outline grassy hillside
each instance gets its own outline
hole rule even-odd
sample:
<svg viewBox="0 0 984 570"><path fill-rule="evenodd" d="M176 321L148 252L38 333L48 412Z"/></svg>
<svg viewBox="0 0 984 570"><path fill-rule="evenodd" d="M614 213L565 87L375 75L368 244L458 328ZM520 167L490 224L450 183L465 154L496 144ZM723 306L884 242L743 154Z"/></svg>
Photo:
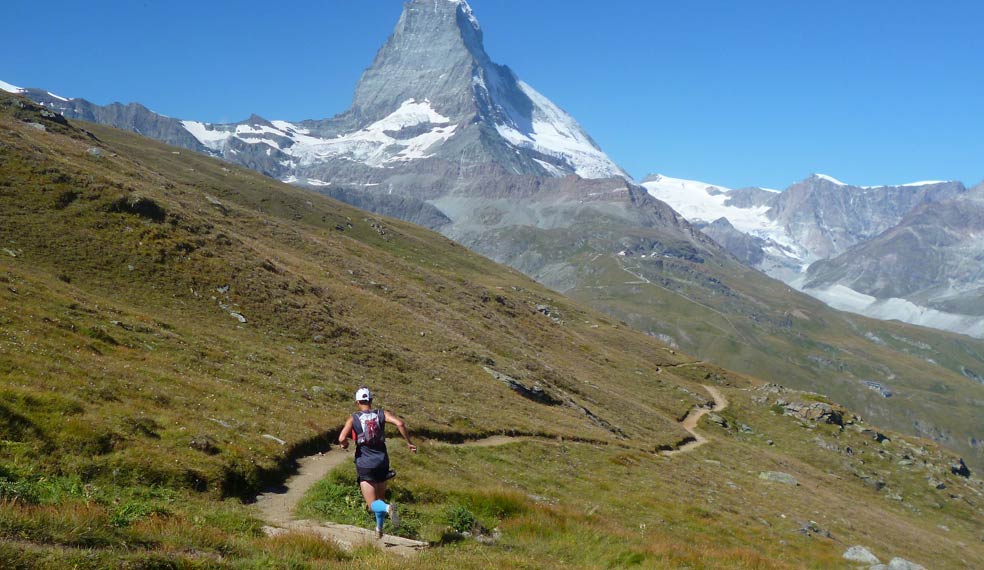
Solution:
<svg viewBox="0 0 984 570"><path fill-rule="evenodd" d="M0 559L15 567L407 567L368 549L348 553L305 537L265 538L244 501L289 470L292 458L324 448L350 411L352 390L364 382L377 389L381 404L402 414L427 442L415 458L398 453L399 495L417 514L419 537L441 543L447 524L472 518L502 534L491 546L468 540L437 546L412 563L415 567L544 567L549 559L571 566L751 568L836 567L846 543L863 542L883 556L897 555L952 569L981 556L981 483L948 473L953 457L925 442L872 446L869 434L788 417L753 381L698 362L612 319L582 307L429 231L362 212L238 168L108 128L72 125L19 98L0 93L0 539ZM702 424L716 441L691 455L662 458L652 452L677 445L688 435L676 421L707 398L701 383L724 386L733 405L719 424ZM461 449L437 444L491 434L527 435L530 439L493 450ZM788 488L757 480L759 471L793 471L802 484ZM799 519L815 520L833 536L799 533ZM893 521L893 540L870 529L884 519ZM878 491L864 484L874 472L885 483ZM947 484L945 490L926 487L929 475ZM904 454L918 454L919 462L900 468ZM838 443L817 448L818 435Z"/></svg>
<svg viewBox="0 0 984 570"><path fill-rule="evenodd" d="M801 389L820 391L850 406L879 425L933 439L963 454L969 463L984 469L984 424L981 420L984 390L977 371L984 370L984 343L970 337L893 322L880 321L838 311L745 267L719 274L718 293L676 279L666 280L665 275L686 270L676 260L633 257L595 256L591 263L582 263L582 285L566 294L687 351L725 367ZM697 271L692 279L707 279Z"/></svg>

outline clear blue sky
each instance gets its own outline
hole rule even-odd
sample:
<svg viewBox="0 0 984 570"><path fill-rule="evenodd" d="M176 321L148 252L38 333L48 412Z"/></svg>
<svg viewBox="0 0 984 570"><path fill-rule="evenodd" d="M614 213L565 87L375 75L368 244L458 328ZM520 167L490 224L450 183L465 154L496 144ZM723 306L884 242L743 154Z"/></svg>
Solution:
<svg viewBox="0 0 984 570"><path fill-rule="evenodd" d="M984 3L976 1L842 0L809 1L516 0L470 0L485 32L488 53L576 117L607 153L637 178L651 171L735 187L753 185L783 188L815 171L829 174L851 183L868 185L930 179L958 179L974 185L984 177ZM0 28L5 47L0 60L0 79L24 87L42 87L68 97L83 97L98 103L138 101L168 116L214 122L240 120L254 112L271 119L325 118L346 109L356 80L394 27L403 5L399 0L200 1L52 1L5 0Z"/></svg>

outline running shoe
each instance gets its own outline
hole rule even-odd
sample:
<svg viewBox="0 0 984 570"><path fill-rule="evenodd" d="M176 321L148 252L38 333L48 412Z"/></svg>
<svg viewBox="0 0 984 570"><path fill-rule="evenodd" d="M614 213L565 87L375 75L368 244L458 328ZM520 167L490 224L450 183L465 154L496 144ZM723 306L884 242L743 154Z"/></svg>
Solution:
<svg viewBox="0 0 984 570"><path fill-rule="evenodd" d="M392 526L394 531L400 528L401 520L399 514L398 506L395 504L390 504L388 511Z"/></svg>

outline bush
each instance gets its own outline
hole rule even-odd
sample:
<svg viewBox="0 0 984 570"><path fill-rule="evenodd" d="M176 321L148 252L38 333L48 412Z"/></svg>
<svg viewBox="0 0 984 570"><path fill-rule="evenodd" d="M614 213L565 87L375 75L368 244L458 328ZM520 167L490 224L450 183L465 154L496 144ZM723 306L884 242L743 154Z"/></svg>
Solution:
<svg viewBox="0 0 984 570"><path fill-rule="evenodd" d="M448 508L445 514L448 526L453 530L462 533L468 533L472 531L478 523L477 519L471 511L462 505L456 505Z"/></svg>

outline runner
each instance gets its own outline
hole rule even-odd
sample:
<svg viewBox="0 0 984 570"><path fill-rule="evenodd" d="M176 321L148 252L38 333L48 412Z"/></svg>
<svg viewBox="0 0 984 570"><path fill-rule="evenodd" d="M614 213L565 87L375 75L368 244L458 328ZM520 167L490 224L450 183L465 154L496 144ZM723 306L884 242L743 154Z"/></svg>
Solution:
<svg viewBox="0 0 984 570"><path fill-rule="evenodd" d="M356 442L355 461L360 488L368 509L375 514L377 538L381 538L384 520L389 516L395 530L399 527L400 522L397 505L384 502L387 486L387 481L397 474L391 469L385 441L385 424L390 423L396 426L412 453L417 453L417 448L412 442L402 419L385 410L372 408L372 395L368 387L361 387L357 390L355 398L360 409L349 417L339 436L339 443L344 449L348 449L350 435Z"/></svg>

